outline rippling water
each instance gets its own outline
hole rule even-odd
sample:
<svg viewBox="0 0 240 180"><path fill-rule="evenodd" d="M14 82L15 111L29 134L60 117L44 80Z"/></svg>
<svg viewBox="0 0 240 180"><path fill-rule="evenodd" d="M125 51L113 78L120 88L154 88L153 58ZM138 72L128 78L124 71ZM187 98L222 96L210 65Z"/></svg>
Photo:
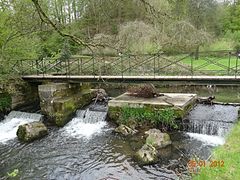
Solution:
<svg viewBox="0 0 240 180"><path fill-rule="evenodd" d="M87 180L100 179L108 177L125 180L130 179L176 179L177 177L171 168L163 168L163 166L168 166L171 162L180 158L182 153L189 154L198 154L203 156L208 156L211 148L210 146L205 146L199 141L195 141L183 134L173 134L172 137L175 141L173 146L170 146L161 152L163 159L156 165L140 167L132 160L132 156L135 151L141 147L142 143L135 139L127 139L117 136L112 133L112 128L109 124L102 128L102 132L98 132L90 137L88 136L76 136L73 134L66 133L63 129L51 129L50 133L47 137L29 144L20 144L15 138L6 144L0 144L0 162L1 166L0 173L3 176L15 169L19 169L20 173L21 179L82 179ZM179 163L186 164L186 158L183 158Z"/></svg>
<svg viewBox="0 0 240 180"><path fill-rule="evenodd" d="M198 138L194 135L181 132L177 132L170 134L173 144L160 151L160 159L158 163L154 165L140 166L132 159L133 155L143 144L145 140L141 134L130 138L125 138L113 133L114 124L104 121L93 123L81 122L76 116L72 121L63 128L49 128L49 135L42 139L29 144L21 144L14 138L4 143L0 143L0 177L6 176L7 172L11 172L15 169L19 169L19 175L20 179L52 179L63 180L68 179L72 180L76 179L91 180L100 180L105 178L126 180L131 179L177 179L178 172L185 173L184 167L191 156L196 155L205 161L209 156L212 148L214 144L215 140L209 141L214 137L205 135L204 137Z"/></svg>

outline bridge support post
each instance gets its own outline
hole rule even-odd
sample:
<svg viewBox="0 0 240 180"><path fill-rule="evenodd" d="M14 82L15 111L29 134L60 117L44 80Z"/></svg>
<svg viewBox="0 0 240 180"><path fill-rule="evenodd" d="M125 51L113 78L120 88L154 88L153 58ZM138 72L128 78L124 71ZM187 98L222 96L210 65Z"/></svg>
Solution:
<svg viewBox="0 0 240 180"><path fill-rule="evenodd" d="M48 121L55 124L56 125L61 127L65 125L72 117L77 109L89 104L94 96L94 94L88 86L84 85L77 84L59 83L50 83L52 84L39 85L38 89L39 91L40 102L41 110L44 115L46 115Z"/></svg>

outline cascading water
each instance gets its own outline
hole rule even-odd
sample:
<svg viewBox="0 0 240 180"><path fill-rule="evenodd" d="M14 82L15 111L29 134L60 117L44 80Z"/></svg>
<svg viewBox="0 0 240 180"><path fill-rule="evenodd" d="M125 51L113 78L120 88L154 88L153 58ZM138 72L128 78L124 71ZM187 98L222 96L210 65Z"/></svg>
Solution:
<svg viewBox="0 0 240 180"><path fill-rule="evenodd" d="M107 109L102 105L96 105L93 107L95 108L91 107L85 110L78 110L76 113L76 117L71 120L63 129L65 135L66 134L77 138L80 137L85 137L89 138L92 135L101 132L102 128L107 124L105 120L107 115Z"/></svg>
<svg viewBox="0 0 240 180"><path fill-rule="evenodd" d="M230 130L236 121L238 117L238 111L239 107L230 106L216 105L205 105L199 104L190 112L187 118L189 120L188 135L193 138L203 142L206 144L211 145L221 145L225 143L224 137Z"/></svg>
<svg viewBox="0 0 240 180"><path fill-rule="evenodd" d="M238 116L238 107L230 106L214 105L210 106L199 104L190 112L188 118L190 122L189 132L211 135L224 136L230 130L233 125L233 123L237 120Z"/></svg>
<svg viewBox="0 0 240 180"><path fill-rule="evenodd" d="M9 113L1 123L0 121L0 143L5 143L9 140L13 139L16 137L16 133L19 125L35 121L39 121L42 119L42 115L34 113L29 113L17 111L13 111Z"/></svg>

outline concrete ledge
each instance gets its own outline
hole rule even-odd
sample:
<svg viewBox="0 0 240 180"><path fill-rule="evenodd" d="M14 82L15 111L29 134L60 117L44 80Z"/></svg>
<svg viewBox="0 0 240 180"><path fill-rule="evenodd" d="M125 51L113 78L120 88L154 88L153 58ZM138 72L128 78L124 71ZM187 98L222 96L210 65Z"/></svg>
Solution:
<svg viewBox="0 0 240 180"><path fill-rule="evenodd" d="M131 96L127 93L123 93L125 94L119 96L116 98L108 102L109 107L121 107L125 106L136 107L144 107L144 105L152 105L162 107L162 108L167 107L178 107L183 109L184 108L191 103L196 100L197 96L196 94L192 94L172 93L164 93L164 96L162 96L154 98L144 98Z"/></svg>

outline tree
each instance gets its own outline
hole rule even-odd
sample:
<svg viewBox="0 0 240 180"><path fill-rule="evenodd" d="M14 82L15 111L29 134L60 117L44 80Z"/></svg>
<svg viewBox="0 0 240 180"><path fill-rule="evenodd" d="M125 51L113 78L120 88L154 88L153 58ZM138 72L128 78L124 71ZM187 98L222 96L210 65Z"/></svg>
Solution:
<svg viewBox="0 0 240 180"><path fill-rule="evenodd" d="M163 47L163 50L168 51L182 52L187 51L192 51L200 46L210 42L211 38L210 34L205 31L201 30L199 30L194 26L190 23L186 21L177 21L169 26L166 34L167 36L166 41Z"/></svg>
<svg viewBox="0 0 240 180"><path fill-rule="evenodd" d="M36 48L35 47L38 42L38 38L30 35L36 31L38 27L37 23L38 19L34 15L33 9L27 0L23 0L21 3L13 1L11 4L9 0L7 4L1 6L0 11L0 34L1 32L0 41L0 59L5 60L20 58L28 58L35 57ZM22 44L26 44L23 47Z"/></svg>
<svg viewBox="0 0 240 180"><path fill-rule="evenodd" d="M141 21L135 21L133 22L129 22L125 24L120 26L119 31L117 38L117 46L120 51L130 52L135 53L155 53L159 51L161 49L160 44L158 37L158 31L151 24L147 24Z"/></svg>
<svg viewBox="0 0 240 180"><path fill-rule="evenodd" d="M217 5L216 1L214 0L189 0L188 3L188 10L187 12L189 21L194 25L197 30L201 30L202 29L206 31L211 27L211 24L214 23L214 17L216 17L217 16L213 13L216 11ZM196 47L195 55L195 59L198 59L199 57L199 46Z"/></svg>
<svg viewBox="0 0 240 180"><path fill-rule="evenodd" d="M231 4L231 3L226 5L227 13L227 15L224 20L224 24L225 30L230 30L231 32L240 31L240 1L238 0L236 1L234 1L236 2Z"/></svg>

